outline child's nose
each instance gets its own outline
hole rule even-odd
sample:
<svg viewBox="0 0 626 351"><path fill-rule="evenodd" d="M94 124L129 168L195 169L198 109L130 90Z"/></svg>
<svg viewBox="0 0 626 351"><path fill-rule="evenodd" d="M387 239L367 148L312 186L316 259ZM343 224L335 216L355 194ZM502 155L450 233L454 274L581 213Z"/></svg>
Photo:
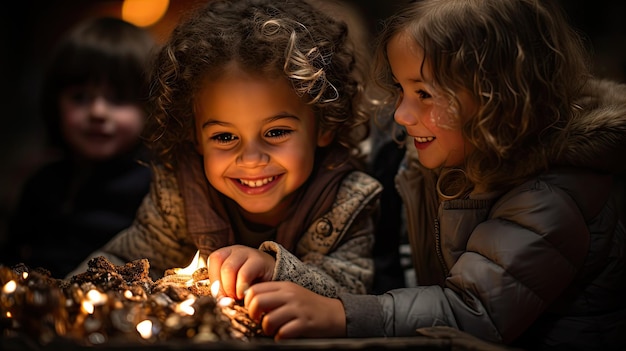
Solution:
<svg viewBox="0 0 626 351"><path fill-rule="evenodd" d="M92 101L91 102L90 112L93 117L101 117L105 116L108 109L108 103L106 99L102 96L98 95L99 96L94 97Z"/></svg>
<svg viewBox="0 0 626 351"><path fill-rule="evenodd" d="M264 151L261 144L252 142L254 143L247 143L242 147L241 152L237 159L237 163L242 166L249 167L256 167L260 165L264 165L268 163L269 159L269 155Z"/></svg>
<svg viewBox="0 0 626 351"><path fill-rule="evenodd" d="M394 112L394 118L397 123L404 126L414 125L418 123L419 119L417 115L420 111L414 108L412 108L406 103L400 101L397 105L396 109Z"/></svg>

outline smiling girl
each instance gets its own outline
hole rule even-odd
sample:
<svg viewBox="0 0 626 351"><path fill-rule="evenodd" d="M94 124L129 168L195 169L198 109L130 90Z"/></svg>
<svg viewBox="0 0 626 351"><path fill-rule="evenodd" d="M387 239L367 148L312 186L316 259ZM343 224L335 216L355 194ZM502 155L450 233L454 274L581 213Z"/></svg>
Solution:
<svg viewBox="0 0 626 351"><path fill-rule="evenodd" d="M181 21L157 56L153 77L152 103L155 108L145 126L148 143L161 162L153 166L155 179L134 224L92 255L104 255L114 263L148 257L153 277L160 277L167 268L187 266L198 249L204 258L212 253L209 263L211 281L220 280L224 294L238 298L249 285L260 280L292 281L326 296L336 296L341 292L365 293L371 286L373 278L373 222L382 186L363 171L358 145L369 133L358 51L343 22L330 17L305 1L243 0L216 0L190 12L187 18Z"/></svg>

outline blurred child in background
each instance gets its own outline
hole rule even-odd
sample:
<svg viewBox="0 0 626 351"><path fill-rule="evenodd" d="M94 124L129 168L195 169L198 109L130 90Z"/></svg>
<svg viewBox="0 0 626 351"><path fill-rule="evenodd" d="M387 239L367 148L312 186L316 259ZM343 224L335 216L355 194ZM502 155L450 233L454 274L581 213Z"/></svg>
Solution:
<svg viewBox="0 0 626 351"><path fill-rule="evenodd" d="M140 137L146 119L148 90L148 68L156 44L151 34L143 29L117 18L103 17L87 19L73 27L58 43L46 71L41 100L41 113L44 119L49 145L60 156L45 165L25 181L15 210L9 222L8 241L3 249L0 262L6 264L25 263L32 267L39 266L50 270L54 277L63 277L90 253L132 222L140 203L148 191L152 171L143 163L148 162L146 150Z"/></svg>

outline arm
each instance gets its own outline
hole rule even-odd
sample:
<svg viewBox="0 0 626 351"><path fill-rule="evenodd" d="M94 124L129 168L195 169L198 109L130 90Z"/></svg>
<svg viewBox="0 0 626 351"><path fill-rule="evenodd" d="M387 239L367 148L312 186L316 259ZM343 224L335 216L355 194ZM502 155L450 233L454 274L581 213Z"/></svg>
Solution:
<svg viewBox="0 0 626 351"><path fill-rule="evenodd" d="M272 280L295 282L325 296L336 297L339 292L365 293L372 287L374 270L372 253L374 242L374 222L379 210L379 198L382 188L379 182L362 172L354 172L345 178L332 207L328 213L313 223L299 241L294 255L276 243L266 242L259 249L277 258Z"/></svg>
<svg viewBox="0 0 626 351"><path fill-rule="evenodd" d="M535 182L530 187L505 196L493 207L487 220L482 220L467 233L455 231L446 233L461 242L462 248L448 247L446 258L450 271L443 287L429 286L392 290L379 296L340 295L345 311L348 337L391 336L416 336L416 329L440 325L455 327L486 340L509 343L526 330L571 283L584 259L588 245L588 230L578 207L571 198L561 190ZM441 217L444 222L449 211L453 218L461 218L464 209L445 209ZM459 239L467 235L467 242ZM442 237L446 234L442 227Z"/></svg>
<svg viewBox="0 0 626 351"><path fill-rule="evenodd" d="M359 223L354 225L349 234L349 238L328 255L318 251L310 251L299 258L275 242L266 242L261 245L260 250L274 256L276 260L272 281L292 281L315 292L328 297L336 297L339 292L366 293L373 280L373 261L371 254L373 243L373 232L371 220L364 219Z"/></svg>

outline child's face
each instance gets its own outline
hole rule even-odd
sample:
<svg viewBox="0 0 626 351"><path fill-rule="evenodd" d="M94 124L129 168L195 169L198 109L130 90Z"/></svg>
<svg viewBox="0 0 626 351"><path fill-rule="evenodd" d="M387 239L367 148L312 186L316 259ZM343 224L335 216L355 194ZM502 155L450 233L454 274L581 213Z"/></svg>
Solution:
<svg viewBox="0 0 626 351"><path fill-rule="evenodd" d="M64 138L73 151L80 157L91 160L104 160L112 158L130 150L139 142L139 137L144 125L145 119L144 113L138 104L120 101L104 86L80 85L67 88L61 92L60 97L61 130Z"/></svg>
<svg viewBox="0 0 626 351"><path fill-rule="evenodd" d="M474 112L477 108L467 92L457 92L461 107L461 111L455 113L441 93L437 92L429 83L433 77L427 61L422 71L425 77L421 77L420 68L424 58L423 50L408 36L402 33L392 38L387 47L387 53L392 72L401 91L400 96L394 116L395 121L406 128L408 135L412 137L421 163L426 167L432 169L444 166L449 167L462 165L466 154L471 151L471 147L462 136L461 125L462 118Z"/></svg>
<svg viewBox="0 0 626 351"><path fill-rule="evenodd" d="M247 220L265 225L276 225L283 219L295 191L307 180L313 169L315 151L318 144L317 124L313 109L296 95L286 79L269 79L248 74L232 66L216 80L210 80L197 95L195 106L195 119L199 152L203 155L205 173L208 180L217 190L237 202ZM325 142L321 136L319 146Z"/></svg>

